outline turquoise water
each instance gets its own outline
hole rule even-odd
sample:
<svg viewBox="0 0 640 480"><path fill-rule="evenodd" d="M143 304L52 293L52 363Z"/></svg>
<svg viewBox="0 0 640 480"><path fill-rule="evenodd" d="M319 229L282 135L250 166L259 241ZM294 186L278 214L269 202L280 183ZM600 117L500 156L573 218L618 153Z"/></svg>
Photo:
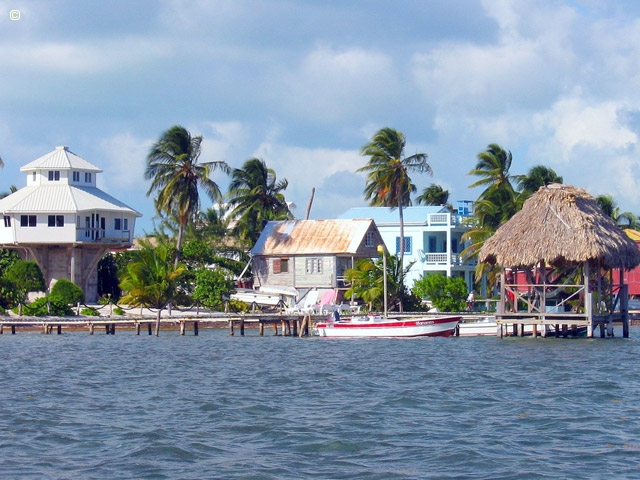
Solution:
<svg viewBox="0 0 640 480"><path fill-rule="evenodd" d="M225 330L200 330L200 336L179 336L177 332L162 332L159 338L118 330L114 336L81 332L47 335L21 332L0 336L1 371L0 376L0 474L1 478L94 479L200 479L209 478L256 479L589 478L640 478L640 382L636 368L640 360L640 329L632 326L630 339L545 339L447 338L334 340L263 336L250 329L245 337L230 337Z"/></svg>

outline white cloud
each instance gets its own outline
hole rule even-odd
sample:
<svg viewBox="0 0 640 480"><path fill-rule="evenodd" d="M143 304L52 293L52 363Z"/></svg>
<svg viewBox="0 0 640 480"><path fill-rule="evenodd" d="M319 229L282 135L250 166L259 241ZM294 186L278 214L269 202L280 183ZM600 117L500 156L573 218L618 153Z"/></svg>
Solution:
<svg viewBox="0 0 640 480"><path fill-rule="evenodd" d="M129 133L121 133L109 138L103 139L100 143L100 150L104 152L105 164L100 166L104 172L98 177L101 188L109 192L126 191L138 191L145 194L149 185L144 182L145 159L153 140L137 138Z"/></svg>
<svg viewBox="0 0 640 480"><path fill-rule="evenodd" d="M325 123L353 118L354 114L369 110L391 102L396 95L399 85L393 59L384 53L356 48L335 49L321 46L307 54L299 66L282 78L284 91L278 91L286 108L309 119Z"/></svg>
<svg viewBox="0 0 640 480"><path fill-rule="evenodd" d="M579 146L587 146L595 150L623 151L638 141L637 135L621 122L618 113L623 106L617 102L609 101L591 104L579 97L575 96L557 101L548 112L536 115L535 123L539 129L544 129L550 133L548 139L557 143L561 153L561 158L565 161L572 159L572 151Z"/></svg>

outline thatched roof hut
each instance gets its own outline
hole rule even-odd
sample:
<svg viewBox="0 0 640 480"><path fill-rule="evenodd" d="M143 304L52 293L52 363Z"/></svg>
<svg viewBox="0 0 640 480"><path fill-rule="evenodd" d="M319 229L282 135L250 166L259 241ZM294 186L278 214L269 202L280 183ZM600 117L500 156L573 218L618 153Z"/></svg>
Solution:
<svg viewBox="0 0 640 480"><path fill-rule="evenodd" d="M593 266L608 269L620 268L631 269L640 264L640 252L637 246L612 219L604 214L593 197L584 190L567 185L552 184L541 188L525 202L522 209L496 231L494 235L484 243L479 254L479 262L497 263L504 267L533 266L542 261L548 266L559 266L588 262Z"/></svg>

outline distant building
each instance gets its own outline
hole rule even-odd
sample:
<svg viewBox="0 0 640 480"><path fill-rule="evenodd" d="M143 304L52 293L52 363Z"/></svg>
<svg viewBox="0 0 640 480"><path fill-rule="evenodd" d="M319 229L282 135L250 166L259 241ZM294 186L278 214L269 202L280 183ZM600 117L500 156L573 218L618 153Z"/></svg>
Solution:
<svg viewBox="0 0 640 480"><path fill-rule="evenodd" d="M294 287L302 292L314 288L345 288L344 271L352 267L359 258L378 258L377 246L382 244L382 238L373 220L365 220L301 220L271 221L267 223L251 252L254 276L254 286L287 286Z"/></svg>
<svg viewBox="0 0 640 480"><path fill-rule="evenodd" d="M109 250L129 248L132 244L136 218L142 215L96 187L96 177L102 170L71 152L65 147L58 147L53 151L19 169L26 174L27 186L0 200L3 221L0 225L0 248L16 249L24 259L36 261L42 271L49 288L57 279L64 278L71 280L82 288L88 301L97 300L97 265L101 257Z"/></svg>
<svg viewBox="0 0 640 480"><path fill-rule="evenodd" d="M473 214L472 201L458 201L456 213L451 213L446 206L412 206L403 208L405 244L404 245L404 265L415 262L405 279L406 286L411 289L414 282L429 273L440 272L448 276L462 276L471 290L472 289L476 261L463 262L460 254L466 246L461 238L464 233L470 230L469 226L463 223L464 219L470 218ZM358 207L350 209L337 218L342 219L359 219L366 218L373 219L385 243L391 254L397 254L400 250L400 226L398 210L385 207Z"/></svg>

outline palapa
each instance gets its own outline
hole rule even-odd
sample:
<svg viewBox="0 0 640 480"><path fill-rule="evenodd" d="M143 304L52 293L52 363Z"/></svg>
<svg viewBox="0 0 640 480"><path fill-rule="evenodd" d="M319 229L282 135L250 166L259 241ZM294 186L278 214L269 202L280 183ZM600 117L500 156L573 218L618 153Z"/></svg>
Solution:
<svg viewBox="0 0 640 480"><path fill-rule="evenodd" d="M558 266L576 264L587 262L593 266L608 269L620 268L631 269L640 264L640 252L635 244L612 219L604 214L593 197L583 189L561 184L552 184L541 188L523 204L523 208L497 230L495 234L485 242L479 253L479 262L497 263L504 267L534 266L543 261L548 266Z"/></svg>

